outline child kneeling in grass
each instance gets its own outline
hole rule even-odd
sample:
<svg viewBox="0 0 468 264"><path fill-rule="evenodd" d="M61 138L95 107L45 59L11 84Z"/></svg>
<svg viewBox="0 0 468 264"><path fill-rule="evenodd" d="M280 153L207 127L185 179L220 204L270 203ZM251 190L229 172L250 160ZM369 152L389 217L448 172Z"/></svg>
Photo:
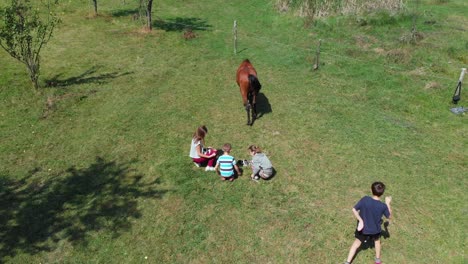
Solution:
<svg viewBox="0 0 468 264"><path fill-rule="evenodd" d="M254 145L250 145L248 148L249 152L252 157L251 165L252 171L251 178L256 181L260 178L264 179L268 179L273 175L273 171L272 164L268 158L262 151L260 147Z"/></svg>
<svg viewBox="0 0 468 264"><path fill-rule="evenodd" d="M224 153L218 159L216 163L215 170L217 171L221 178L221 180L226 180L227 178L230 182L234 180L234 169L240 177L241 173L236 163L236 161L234 157L230 155L231 149L231 144L227 143L223 145L222 149Z"/></svg>

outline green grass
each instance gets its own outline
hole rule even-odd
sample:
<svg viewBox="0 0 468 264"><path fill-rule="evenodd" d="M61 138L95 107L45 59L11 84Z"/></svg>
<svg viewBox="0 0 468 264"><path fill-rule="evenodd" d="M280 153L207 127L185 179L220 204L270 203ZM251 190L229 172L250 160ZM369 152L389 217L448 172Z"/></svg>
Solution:
<svg viewBox="0 0 468 264"><path fill-rule="evenodd" d="M417 26L424 38L415 45L404 44L400 38L411 31L412 13L389 17L368 16L368 25L360 25L355 17L338 17L319 20L307 29L300 18L275 12L272 1L157 1L154 10L155 18L167 22L182 21L205 26L207 30L195 30L197 38L186 41L181 31L166 31L156 27L152 33L142 33L140 22L131 19L138 6L134 3L112 0L99 3L100 16L93 18L90 1L68 1L60 4L62 20L42 54L41 83L52 80L58 85L33 93L25 68L4 52L0 51L0 262L17 263L339 263L344 261L353 239L354 220L350 209L368 190L373 181L380 180L388 184L387 194L393 196L394 222L389 228L390 238L383 240L383 260L387 263L464 263L466 243L467 117L452 115L450 100L462 67L468 63L467 4L462 0L420 2ZM218 147L227 142L233 144L233 155L239 159L247 158L247 145L260 144L271 159L278 173L272 180L254 183L244 175L233 183L222 182L213 174L194 167L188 156L190 136L201 123L208 126L207 144ZM235 71L243 58L250 58L257 70L265 99L260 107L265 113L252 127L248 127L235 78ZM316 43L322 39L320 70L312 71ZM371 263L374 253L372 249L359 252L355 263ZM233 54L232 25L238 20L238 55ZM55 101L54 109L46 110L45 104L48 96Z"/></svg>

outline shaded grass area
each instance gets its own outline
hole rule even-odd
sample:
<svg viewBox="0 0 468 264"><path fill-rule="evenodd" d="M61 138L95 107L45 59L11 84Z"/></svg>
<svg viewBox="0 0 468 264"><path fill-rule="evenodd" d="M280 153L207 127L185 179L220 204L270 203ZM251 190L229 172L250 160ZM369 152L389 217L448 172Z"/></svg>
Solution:
<svg viewBox="0 0 468 264"><path fill-rule="evenodd" d="M415 45L407 45L398 39L412 28L407 16L388 18L391 23L373 23L363 26L354 18L333 18L317 21L314 27L304 28L303 21L288 14L276 14L269 1L246 3L216 3L201 1L162 1L154 12L163 18L195 18L210 30L197 30L198 37L187 42L179 30L169 30L178 19L168 20L152 33L142 34L139 23L129 19L135 6L116 1L102 4L102 16L89 18L86 4L77 2L63 3L64 20L43 53L41 82L51 84L40 94L31 93L25 69L4 53L0 53L0 93L0 138L1 182L2 262L103 262L138 263L145 261L165 263L258 262L338 263L344 260L352 240L354 221L350 209L368 190L373 180L383 180L393 198L395 217L389 228L390 238L383 240L383 259L390 263L413 263L413 259L456 264L464 260L466 185L466 118L449 113L451 95L464 57L466 34L452 35L451 26L466 27L466 19L459 23L461 0L436 6L423 5L427 11L418 25L426 37ZM273 180L256 184L243 176L230 185L222 182L214 175L193 167L188 157L189 140L194 129L202 124L209 126L207 144L218 147L227 142L233 144L233 155L239 159L248 158L246 149L249 144L259 144L272 160L278 173ZM245 126L245 114L235 79L235 71L243 58L249 58L257 69L263 86L259 99L259 111L262 115L252 128ZM232 23L235 18L239 24L239 55L232 55ZM312 71L315 42L322 38L321 69ZM359 252L356 264L373 260L373 249ZM55 100L52 109L46 109L47 97ZM429 82L437 82L439 88L425 88ZM437 21L434 25L420 24L429 19Z"/></svg>
<svg viewBox="0 0 468 264"><path fill-rule="evenodd" d="M112 79L132 73L128 72L120 73L116 72L108 73L104 73L97 75L94 74L98 71L98 67L94 66L79 75L66 78L62 78L62 73L57 74L49 79L45 80L46 87L63 87L71 85L77 85L89 83L103 84L105 82L109 79Z"/></svg>
<svg viewBox="0 0 468 264"><path fill-rule="evenodd" d="M182 31L187 29L196 30L208 30L211 26L205 21L199 18L189 17L185 18L181 17L175 17L177 18L163 19L158 19L154 22L154 26L159 29L161 29L165 31Z"/></svg>
<svg viewBox="0 0 468 264"><path fill-rule="evenodd" d="M86 246L91 232L104 231L116 238L131 227L132 220L140 218L141 214L138 208L138 200L143 197L153 199L161 198L166 191L157 188L157 181L148 184L140 182L145 175L138 174L127 164L121 164L98 157L89 167L80 169L73 166L64 171L53 175L48 168L37 167L30 171L26 177L16 180L12 180L6 175L1 175L1 218L2 228L1 253L3 257L14 256L19 252L25 252L29 254L54 251L57 247L59 241L67 241L74 245Z"/></svg>

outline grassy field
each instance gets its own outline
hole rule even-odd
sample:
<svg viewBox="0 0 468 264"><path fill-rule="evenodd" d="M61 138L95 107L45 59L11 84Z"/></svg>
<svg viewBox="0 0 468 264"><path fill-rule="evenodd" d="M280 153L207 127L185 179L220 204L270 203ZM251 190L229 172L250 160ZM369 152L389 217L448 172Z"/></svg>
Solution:
<svg viewBox="0 0 468 264"><path fill-rule="evenodd" d="M292 13L278 13L272 1L167 0L154 2L154 32L144 34L141 22L131 18L139 11L136 2L119 0L99 1L99 17L92 17L91 1L61 1L59 11L62 21L42 54L40 93L35 93L28 79L25 67L0 50L0 263L343 263L352 242L355 222L350 209L362 196L368 195L372 181L383 181L393 199L394 218L388 230L390 236L382 240L384 263L466 263L467 169L467 116L451 114L451 98L462 67L468 64L468 4L462 0L421 0L418 5L409 2L405 13L394 16L379 14L322 19L305 28L303 20ZM278 173L271 181L251 182L247 173L232 183L222 182L213 173L194 167L188 155L191 135L203 123L209 128L207 144L218 148L228 141L233 145L233 155L239 159L248 158L248 144L259 144L271 159ZM261 116L252 127L245 126L246 118L235 79L235 70L245 57L255 64L262 86L259 107ZM414 11L417 15L416 26L423 37L415 46L402 41L411 31ZM357 255L355 263L373 263L374 249L364 249ZM319 71L312 71L318 39L322 40ZM238 21L238 55L233 55L233 20ZM197 37L191 40L183 39L183 25L192 26ZM466 106L466 96L463 90L460 105ZM46 106L47 97L55 103L49 110ZM0 0L1 7L10 1Z"/></svg>

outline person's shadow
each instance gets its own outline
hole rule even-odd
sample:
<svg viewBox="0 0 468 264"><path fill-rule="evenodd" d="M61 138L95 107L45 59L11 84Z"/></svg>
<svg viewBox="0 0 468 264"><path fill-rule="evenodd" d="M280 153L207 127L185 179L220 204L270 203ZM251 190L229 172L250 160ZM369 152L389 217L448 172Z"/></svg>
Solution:
<svg viewBox="0 0 468 264"><path fill-rule="evenodd" d="M354 260L359 253L364 250L368 250L370 248L375 248L375 245L374 240L370 238L363 242L362 242L361 246L357 249L356 253L351 261L354 262ZM384 224L384 228L381 232L381 239L386 239L390 238L390 234L388 229L389 223L389 221L385 221Z"/></svg>
<svg viewBox="0 0 468 264"><path fill-rule="evenodd" d="M273 167L272 168L272 175L266 179L262 178L263 180L268 181L272 180L276 175L277 173L276 169Z"/></svg>
<svg viewBox="0 0 468 264"><path fill-rule="evenodd" d="M381 233L381 236L385 239L386 239L390 238L390 234L388 230L388 227L390 223L388 222L390 221L385 221L384 224L384 229Z"/></svg>

